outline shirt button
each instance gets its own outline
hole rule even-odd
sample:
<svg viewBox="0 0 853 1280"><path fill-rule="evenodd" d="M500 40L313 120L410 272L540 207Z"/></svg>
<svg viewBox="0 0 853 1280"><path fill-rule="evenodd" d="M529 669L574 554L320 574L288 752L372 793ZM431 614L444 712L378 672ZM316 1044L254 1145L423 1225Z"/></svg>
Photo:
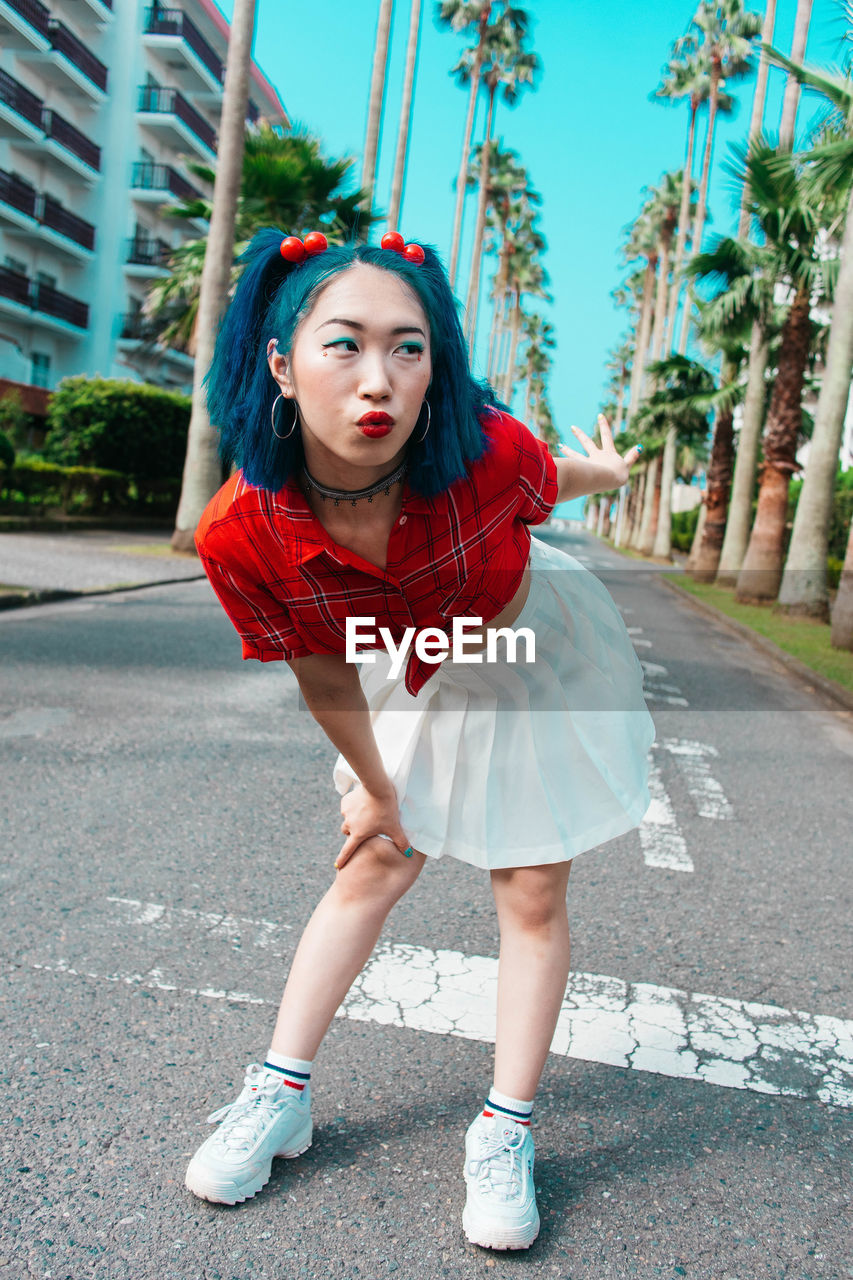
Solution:
<svg viewBox="0 0 853 1280"><path fill-rule="evenodd" d="M407 521L407 516L404 514L399 517L398 523L403 526Z"/></svg>

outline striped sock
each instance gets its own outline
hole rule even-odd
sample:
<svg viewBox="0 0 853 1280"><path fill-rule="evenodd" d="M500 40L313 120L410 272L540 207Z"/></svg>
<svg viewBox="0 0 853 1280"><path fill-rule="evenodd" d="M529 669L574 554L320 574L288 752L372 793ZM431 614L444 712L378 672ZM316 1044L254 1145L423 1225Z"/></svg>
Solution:
<svg viewBox="0 0 853 1280"><path fill-rule="evenodd" d="M302 1092L310 1079L311 1061L302 1060L285 1056L270 1049L264 1063L265 1067L281 1075L285 1084L292 1089Z"/></svg>
<svg viewBox="0 0 853 1280"><path fill-rule="evenodd" d="M482 1115L489 1118L495 1115L504 1116L521 1125L530 1126L533 1105L533 1101L520 1100L503 1094L493 1088L489 1092Z"/></svg>

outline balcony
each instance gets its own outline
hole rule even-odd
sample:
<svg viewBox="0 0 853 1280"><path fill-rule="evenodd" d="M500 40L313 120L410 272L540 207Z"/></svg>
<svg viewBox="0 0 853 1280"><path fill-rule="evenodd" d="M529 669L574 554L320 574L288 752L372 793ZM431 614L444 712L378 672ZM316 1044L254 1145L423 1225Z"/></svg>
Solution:
<svg viewBox="0 0 853 1280"><path fill-rule="evenodd" d="M42 132L42 119L44 108L42 100L5 71L0 70L0 103L11 110L12 117L4 117L20 127L19 121L28 123L32 128L23 130L27 137L33 138L32 127Z"/></svg>
<svg viewBox="0 0 853 1280"><path fill-rule="evenodd" d="M93 251L95 242L95 227L67 210L51 196L38 192L36 188L16 175L0 170L0 216L12 225L9 234L43 238L43 231L48 231L51 243L77 261L87 258L80 250ZM62 237L68 244L57 243L52 237L53 233Z"/></svg>
<svg viewBox="0 0 853 1280"><path fill-rule="evenodd" d="M0 5L0 31L3 45L20 48L25 50L35 48L42 51L46 48L45 42L49 40L48 25L50 14L49 9L38 0L1 0Z"/></svg>
<svg viewBox="0 0 853 1280"><path fill-rule="evenodd" d="M219 56L191 20L179 9L148 8L145 15L144 35L171 37L179 48L184 44L194 55L212 77L217 87L221 88L224 75L224 66Z"/></svg>
<svg viewBox="0 0 853 1280"><path fill-rule="evenodd" d="M157 238L148 238L134 237L129 240L126 262L132 275L165 276L169 274L169 263L173 249L168 243Z"/></svg>
<svg viewBox="0 0 853 1280"><path fill-rule="evenodd" d="M0 169L0 202L31 218L36 219L36 206L38 193L35 188L16 176Z"/></svg>
<svg viewBox="0 0 853 1280"><path fill-rule="evenodd" d="M85 249L92 251L95 245L95 229L93 225L70 212L48 195L43 195L39 219L43 226L66 237Z"/></svg>
<svg viewBox="0 0 853 1280"><path fill-rule="evenodd" d="M171 166L149 162L136 162L133 166L131 185L134 190L154 192L159 200L165 200L171 195L182 201L189 202L201 199L203 195L185 179Z"/></svg>
<svg viewBox="0 0 853 1280"><path fill-rule="evenodd" d="M216 154L216 131L190 104L177 89L154 86L139 86L138 112L149 117L143 122L154 128L162 128L172 135L173 145L184 147L188 142L207 159Z"/></svg>
<svg viewBox="0 0 853 1280"><path fill-rule="evenodd" d="M58 20L51 18L49 22L49 36L52 49L61 54L76 71L81 73L88 81L104 94L107 90L108 76L107 68L71 30ZM75 74L74 83L79 83Z"/></svg>
<svg viewBox="0 0 853 1280"><path fill-rule="evenodd" d="M0 297L35 312L44 314L80 329L88 328L89 310L88 305L48 285L31 279L26 275L6 267L0 267Z"/></svg>
<svg viewBox="0 0 853 1280"><path fill-rule="evenodd" d="M100 148L92 142L79 130L54 111L45 109L43 113L43 129L48 138L53 139L94 171L100 172Z"/></svg>

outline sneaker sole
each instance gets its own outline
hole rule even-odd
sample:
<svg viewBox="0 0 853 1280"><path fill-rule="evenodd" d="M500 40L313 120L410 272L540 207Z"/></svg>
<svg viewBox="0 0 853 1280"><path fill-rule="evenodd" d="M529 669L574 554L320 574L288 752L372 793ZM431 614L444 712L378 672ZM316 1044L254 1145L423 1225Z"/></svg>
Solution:
<svg viewBox="0 0 853 1280"><path fill-rule="evenodd" d="M189 1165L185 1178L185 1186L196 1196L213 1203L234 1205L254 1197L268 1182L271 1176L272 1160L265 1173L239 1186L235 1183L214 1183L207 1180L193 1169L193 1161ZM309 1128L307 1139L295 1149L276 1153L274 1158L293 1159L304 1153L312 1144L312 1132Z"/></svg>
<svg viewBox="0 0 853 1280"><path fill-rule="evenodd" d="M526 1249L536 1240L540 1229L540 1219L537 1211L535 1218L514 1228L503 1228L489 1221L478 1221L475 1215L467 1207L463 1210L462 1221L463 1229L469 1242L485 1248L504 1251Z"/></svg>

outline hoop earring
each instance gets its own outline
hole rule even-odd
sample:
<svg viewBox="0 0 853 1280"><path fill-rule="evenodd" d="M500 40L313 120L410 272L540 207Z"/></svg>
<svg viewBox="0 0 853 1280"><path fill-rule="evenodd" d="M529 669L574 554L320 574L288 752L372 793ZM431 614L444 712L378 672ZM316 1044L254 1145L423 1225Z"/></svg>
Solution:
<svg viewBox="0 0 853 1280"><path fill-rule="evenodd" d="M292 436L298 423L298 408L295 401L293 402L294 412L294 420L289 432L283 435L276 430L275 411L279 400L285 400L286 398L283 393L279 393L273 403L271 410L271 425L273 433L279 440L285 440Z"/></svg>
<svg viewBox="0 0 853 1280"><path fill-rule="evenodd" d="M429 402L425 398L424 403L426 406L428 415L426 428L420 438L415 443L422 443L429 431L431 422L431 410Z"/></svg>

